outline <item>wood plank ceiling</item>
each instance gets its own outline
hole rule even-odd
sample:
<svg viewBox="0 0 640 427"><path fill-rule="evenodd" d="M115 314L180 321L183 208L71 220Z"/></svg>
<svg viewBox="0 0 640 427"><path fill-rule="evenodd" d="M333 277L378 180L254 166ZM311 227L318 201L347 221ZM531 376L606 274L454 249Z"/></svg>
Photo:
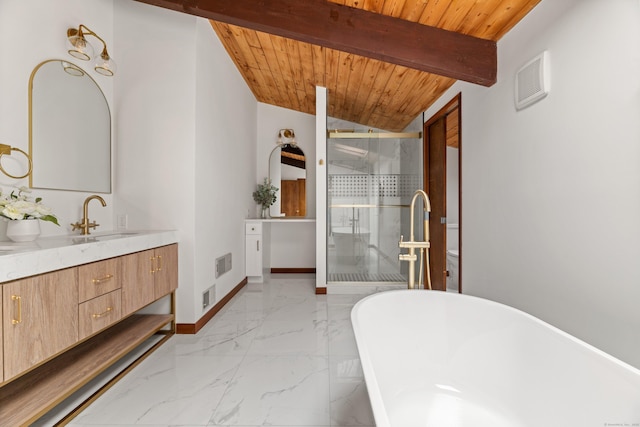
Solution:
<svg viewBox="0 0 640 427"><path fill-rule="evenodd" d="M315 86L325 86L329 92L328 115L360 124L368 127L400 132L436 100L454 83L454 79L328 48L215 21L209 21L258 101L310 114L315 114ZM538 0L328 0L334 3L488 40L497 41L541 1Z"/></svg>

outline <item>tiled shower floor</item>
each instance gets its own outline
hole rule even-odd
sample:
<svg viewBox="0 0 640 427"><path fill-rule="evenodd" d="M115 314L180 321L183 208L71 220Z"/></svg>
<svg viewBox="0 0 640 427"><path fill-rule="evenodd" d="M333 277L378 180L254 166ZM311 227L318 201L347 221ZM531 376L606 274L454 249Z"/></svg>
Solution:
<svg viewBox="0 0 640 427"><path fill-rule="evenodd" d="M247 284L197 335L176 335L155 352L69 424L76 427L93 426L250 426L374 426L373 420L350 320L351 307L363 296L351 295L315 295L314 275L273 275L263 284Z"/></svg>

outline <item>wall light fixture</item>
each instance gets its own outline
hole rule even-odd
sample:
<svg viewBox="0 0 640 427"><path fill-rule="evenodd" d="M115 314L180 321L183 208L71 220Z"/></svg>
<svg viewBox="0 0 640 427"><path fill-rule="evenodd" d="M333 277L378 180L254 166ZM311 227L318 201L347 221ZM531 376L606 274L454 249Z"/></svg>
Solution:
<svg viewBox="0 0 640 427"><path fill-rule="evenodd" d="M94 32L82 24L77 29L73 28L67 29L68 53L72 56L79 59L89 61L94 55L94 47L89 43L85 37L87 35L91 35L98 39L103 45L102 52L94 59L94 70L99 73L106 76L113 76L117 69L117 65L109 55L105 41Z"/></svg>
<svg viewBox="0 0 640 427"><path fill-rule="evenodd" d="M295 134L293 129L280 129L279 132L277 142L278 145L282 145L287 144L294 145L298 144L295 138Z"/></svg>

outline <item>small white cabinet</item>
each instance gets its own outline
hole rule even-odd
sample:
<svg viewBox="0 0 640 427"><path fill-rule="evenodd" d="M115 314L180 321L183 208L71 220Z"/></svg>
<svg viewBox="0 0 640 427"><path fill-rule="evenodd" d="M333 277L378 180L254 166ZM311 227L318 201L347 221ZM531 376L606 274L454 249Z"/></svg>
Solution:
<svg viewBox="0 0 640 427"><path fill-rule="evenodd" d="M263 282L265 267L269 267L268 254L268 246L269 228L264 226L264 222L257 220L245 221L245 264L246 274L249 282Z"/></svg>

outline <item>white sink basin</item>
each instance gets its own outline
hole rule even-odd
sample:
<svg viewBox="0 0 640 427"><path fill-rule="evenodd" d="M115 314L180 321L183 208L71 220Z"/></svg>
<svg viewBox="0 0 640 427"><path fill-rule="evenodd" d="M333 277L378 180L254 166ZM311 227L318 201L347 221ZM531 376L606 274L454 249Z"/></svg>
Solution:
<svg viewBox="0 0 640 427"><path fill-rule="evenodd" d="M112 232L114 233L98 234L94 234L83 236L74 236L73 239L74 244L84 243L109 240L134 236L140 234L137 232Z"/></svg>
<svg viewBox="0 0 640 427"><path fill-rule="evenodd" d="M113 233L104 234L93 236L98 240L107 240L119 238L128 237L134 236L140 234L136 232L115 232Z"/></svg>

